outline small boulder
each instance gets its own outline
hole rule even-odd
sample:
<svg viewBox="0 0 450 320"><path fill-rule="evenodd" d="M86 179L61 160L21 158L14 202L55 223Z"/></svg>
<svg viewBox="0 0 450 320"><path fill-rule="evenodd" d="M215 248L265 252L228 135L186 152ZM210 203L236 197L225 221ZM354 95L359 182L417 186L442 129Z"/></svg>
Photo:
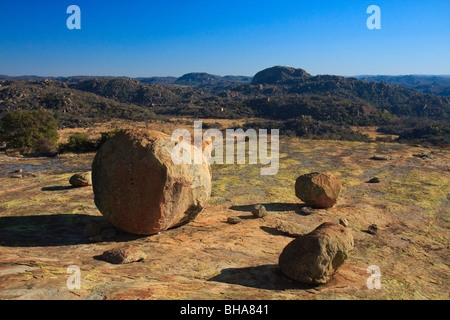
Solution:
<svg viewBox="0 0 450 320"><path fill-rule="evenodd" d="M368 183L380 183L380 179L378 177L375 177L371 178L371 179L366 182Z"/></svg>
<svg viewBox="0 0 450 320"><path fill-rule="evenodd" d="M106 251L96 258L109 262L113 264L125 264L144 260L148 257L144 252L132 246L126 245L122 247L117 247Z"/></svg>
<svg viewBox="0 0 450 320"><path fill-rule="evenodd" d="M297 178L295 185L295 193L298 198L305 202L307 206L315 208L330 208L335 204L342 188L341 179L332 173L328 172L323 173L313 172L313 173L302 175Z"/></svg>
<svg viewBox="0 0 450 320"><path fill-rule="evenodd" d="M297 281L308 284L322 284L326 283L332 279L347 258L354 245L353 238L350 230L339 224L326 222L322 224L310 233L300 236L289 243L284 249L279 257L279 265L283 273L290 278Z"/></svg>
<svg viewBox="0 0 450 320"><path fill-rule="evenodd" d="M88 186L92 185L92 181L91 172L87 172L83 173L77 173L72 176L69 180L69 182L72 186L77 187L81 187Z"/></svg>
<svg viewBox="0 0 450 320"><path fill-rule="evenodd" d="M374 160L385 161L389 160L393 160L394 158L388 155L380 154L377 154L373 155L370 159Z"/></svg>
<svg viewBox="0 0 450 320"><path fill-rule="evenodd" d="M305 234L304 226L300 225L301 224L291 223L286 221L278 220L275 229L280 232L294 238L298 237L304 234Z"/></svg>
<svg viewBox="0 0 450 320"><path fill-rule="evenodd" d="M232 224L236 224L242 221L241 220L239 217L228 217L227 219L227 223Z"/></svg>
<svg viewBox="0 0 450 320"><path fill-rule="evenodd" d="M300 210L302 214L307 215L313 214L314 213L314 209L310 207L302 207Z"/></svg>
<svg viewBox="0 0 450 320"><path fill-rule="evenodd" d="M375 224L373 224L369 226L367 231L368 233L373 235L377 234L378 230L378 226Z"/></svg>
<svg viewBox="0 0 450 320"><path fill-rule="evenodd" d="M264 206L262 205L255 205L252 211L252 214L257 218L261 218L267 215L267 212Z"/></svg>

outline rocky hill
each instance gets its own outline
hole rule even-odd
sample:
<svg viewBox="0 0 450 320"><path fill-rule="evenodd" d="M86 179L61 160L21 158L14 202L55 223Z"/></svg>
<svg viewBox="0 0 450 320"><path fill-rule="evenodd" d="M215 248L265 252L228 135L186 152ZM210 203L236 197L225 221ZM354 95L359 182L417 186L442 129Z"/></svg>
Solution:
<svg viewBox="0 0 450 320"><path fill-rule="evenodd" d="M450 116L450 99L446 97L426 94L381 82L368 82L355 78L349 78L332 75L322 75L312 76L302 69L276 66L258 72L249 84L250 77L232 76L221 77L205 73L189 73L175 80L164 78L168 85L148 84L149 78L141 78L137 80L126 78L69 78L78 80L69 81L49 80L8 80L0 81L0 116L15 109L26 109L47 108L54 112L62 125L78 126L103 119L118 118L142 120L151 119L156 115L173 116L188 116L198 118L225 118L229 119L250 118L261 118L280 121L303 127L304 121L289 121L309 117L313 120L314 126L337 132L340 126L388 126L390 134L402 135L407 137L423 132L448 132ZM286 128L284 123L282 128L294 132L302 132L298 127ZM442 143L450 143L450 137L438 140ZM412 133L407 130L419 129Z"/></svg>
<svg viewBox="0 0 450 320"><path fill-rule="evenodd" d="M388 84L397 86L427 94L432 94L441 96L450 97L450 76L438 76L416 75L393 76L381 75L376 76L357 76L358 79L368 82L384 82Z"/></svg>
<svg viewBox="0 0 450 320"><path fill-rule="evenodd" d="M253 78L251 84L255 85L262 84L293 84L299 81L302 81L312 76L305 71L306 70L293 68L291 67L275 66L270 68L265 69L257 73Z"/></svg>

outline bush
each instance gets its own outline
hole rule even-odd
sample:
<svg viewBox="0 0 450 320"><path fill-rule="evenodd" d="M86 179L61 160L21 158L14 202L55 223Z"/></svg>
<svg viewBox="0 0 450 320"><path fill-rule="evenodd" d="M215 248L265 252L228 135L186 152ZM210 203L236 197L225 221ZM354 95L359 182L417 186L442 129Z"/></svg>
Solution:
<svg viewBox="0 0 450 320"><path fill-rule="evenodd" d="M18 110L9 113L0 119L0 141L6 142L9 148L18 148L31 147L36 140L47 139L51 144L55 145L58 139L57 126L57 122L50 112L46 110Z"/></svg>
<svg viewBox="0 0 450 320"><path fill-rule="evenodd" d="M49 139L45 138L41 139L39 139L33 142L32 146L30 148L26 148L27 150L23 150L22 153L34 156L54 157L58 155L57 149L54 143L52 143Z"/></svg>
<svg viewBox="0 0 450 320"><path fill-rule="evenodd" d="M83 133L76 133L70 136L67 143L60 144L58 148L58 152L61 153L71 152L76 153L80 153L93 152L98 150L105 141L115 136L121 129L115 129L107 132L101 132L101 137L97 140L91 140Z"/></svg>
<svg viewBox="0 0 450 320"><path fill-rule="evenodd" d="M59 145L58 150L59 153L73 152L74 153L81 153L92 152L97 150L97 144L93 141L92 141L83 133L75 133L69 137L68 142Z"/></svg>

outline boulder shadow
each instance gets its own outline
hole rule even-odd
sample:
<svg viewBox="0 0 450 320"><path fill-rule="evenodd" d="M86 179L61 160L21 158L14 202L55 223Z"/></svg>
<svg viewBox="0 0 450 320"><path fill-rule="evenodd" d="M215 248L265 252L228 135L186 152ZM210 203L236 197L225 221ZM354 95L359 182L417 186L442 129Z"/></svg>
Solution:
<svg viewBox="0 0 450 320"><path fill-rule="evenodd" d="M273 265L262 265L254 267L232 268L223 269L220 274L209 279L206 281L212 281L238 285L261 289L274 290L300 289L305 290L317 287L316 286L299 283L288 278L283 274L279 266L271 264Z"/></svg>
<svg viewBox="0 0 450 320"><path fill-rule="evenodd" d="M48 186L50 187L45 187L41 188L41 191L61 191L74 189L77 187L71 186Z"/></svg>
<svg viewBox="0 0 450 320"><path fill-rule="evenodd" d="M92 221L97 222L103 222L106 220L101 216L95 216L80 214L52 214L50 215L20 216L6 216L0 217L0 245L11 247L35 247L60 246L84 244L88 244L88 238L84 235L86 224ZM113 238L107 240L105 239L99 242L118 242L134 240L141 237L118 231Z"/></svg>
<svg viewBox="0 0 450 320"><path fill-rule="evenodd" d="M294 238L296 238L296 236L293 236L283 231L276 229L278 228L273 227L261 226L260 229L272 235L279 236Z"/></svg>
<svg viewBox="0 0 450 320"><path fill-rule="evenodd" d="M280 212L289 211L294 211L297 213L302 214L300 210L302 209L300 208L306 207L306 203L257 203L264 206L267 212L268 211ZM232 206L228 208L235 211L249 212L250 214L256 204L252 204L250 205L242 205Z"/></svg>

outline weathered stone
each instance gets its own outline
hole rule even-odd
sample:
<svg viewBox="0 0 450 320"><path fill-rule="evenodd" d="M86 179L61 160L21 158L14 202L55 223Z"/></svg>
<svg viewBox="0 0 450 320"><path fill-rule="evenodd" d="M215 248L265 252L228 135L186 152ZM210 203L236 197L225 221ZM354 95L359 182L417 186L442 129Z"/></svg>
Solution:
<svg viewBox="0 0 450 320"><path fill-rule="evenodd" d="M378 230L378 226L375 224L373 224L369 226L367 232L373 235L377 234Z"/></svg>
<svg viewBox="0 0 450 320"><path fill-rule="evenodd" d="M339 224L345 227L348 227L349 225L348 220L345 218L340 218L339 220Z"/></svg>
<svg viewBox="0 0 450 320"><path fill-rule="evenodd" d="M267 212L264 206L262 205L255 205L252 211L252 214L257 218L261 218L267 215Z"/></svg>
<svg viewBox="0 0 450 320"><path fill-rule="evenodd" d="M173 141L170 136L157 131L141 129L121 131L104 143L96 155L92 164L93 186L95 204L103 215L117 228L130 233L141 235L147 235L154 234L172 227L179 226L194 220L204 207L209 199L211 191L211 176L209 163L203 161L199 164L175 164L172 160L172 151L179 143L183 143L195 153L195 147L185 142Z"/></svg>
<svg viewBox="0 0 450 320"><path fill-rule="evenodd" d="M81 187L88 186L92 185L92 181L91 172L87 172L83 173L77 173L72 176L69 180L69 182L72 186L77 187Z"/></svg>
<svg viewBox="0 0 450 320"><path fill-rule="evenodd" d="M380 181L380 179L378 177L375 177L371 178L371 179L366 182L368 183L379 183Z"/></svg>
<svg viewBox="0 0 450 320"><path fill-rule="evenodd" d="M241 219L238 217L228 217L227 219L227 223L233 224L237 224L237 223L241 222Z"/></svg>
<svg viewBox="0 0 450 320"><path fill-rule="evenodd" d="M303 207L300 209L301 213L302 213L306 215L309 215L314 213L314 209L310 207Z"/></svg>
<svg viewBox="0 0 450 320"><path fill-rule="evenodd" d="M350 230L338 224L332 223L324 223L309 233L301 236L295 239L286 246L279 257L279 265L283 273L292 279L303 283L312 284L323 284L331 280L348 257L349 253L353 248L353 237Z"/></svg>
<svg viewBox="0 0 450 320"><path fill-rule="evenodd" d="M394 158L388 155L380 154L376 154L374 155L369 159L376 160L385 161L389 160L393 160Z"/></svg>
<svg viewBox="0 0 450 320"><path fill-rule="evenodd" d="M304 234L305 233L304 226L297 224L278 220L275 229L289 236L294 237L298 237Z"/></svg>
<svg viewBox="0 0 450 320"><path fill-rule="evenodd" d="M106 251L101 255L96 258L115 264L125 264L134 262L141 261L147 258L146 254L140 250L139 250L132 246L127 245L122 247L117 247Z"/></svg>
<svg viewBox="0 0 450 320"><path fill-rule="evenodd" d="M333 206L336 202L342 188L342 185L339 178L332 173L328 172L322 173L315 172L308 174L302 175L297 178L295 185L295 195L307 204L305 205L315 208L328 208Z"/></svg>

